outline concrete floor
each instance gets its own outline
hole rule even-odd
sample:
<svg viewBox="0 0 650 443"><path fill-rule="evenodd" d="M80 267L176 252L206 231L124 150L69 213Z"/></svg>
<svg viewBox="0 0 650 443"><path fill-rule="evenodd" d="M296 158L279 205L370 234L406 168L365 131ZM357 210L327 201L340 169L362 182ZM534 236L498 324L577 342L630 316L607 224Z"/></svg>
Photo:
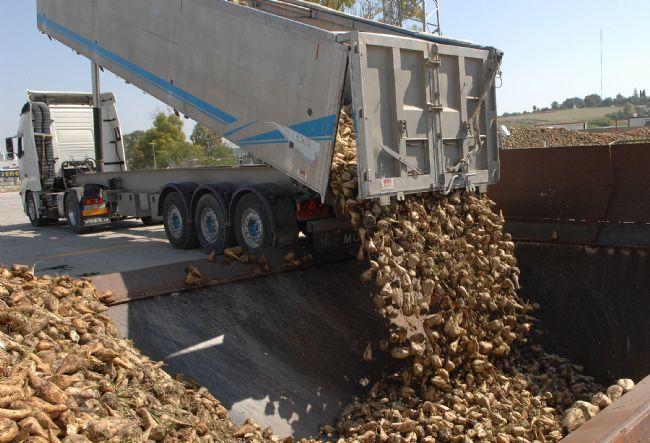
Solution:
<svg viewBox="0 0 650 443"><path fill-rule="evenodd" d="M75 276L87 276L132 270L202 258L206 255L199 249L184 251L175 250L168 243L162 225L145 227L137 220L124 221L114 226L82 235L77 235L71 232L63 221L56 225L39 228L33 227L24 213L19 194L15 192L0 193L0 264L8 265L15 263L35 265L37 273L63 273Z"/></svg>

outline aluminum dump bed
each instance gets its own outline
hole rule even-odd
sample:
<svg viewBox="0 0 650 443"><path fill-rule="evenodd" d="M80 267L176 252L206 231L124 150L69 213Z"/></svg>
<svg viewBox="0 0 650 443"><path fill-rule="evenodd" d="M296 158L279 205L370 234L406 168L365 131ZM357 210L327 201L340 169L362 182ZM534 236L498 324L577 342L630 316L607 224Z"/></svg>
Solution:
<svg viewBox="0 0 650 443"><path fill-rule="evenodd" d="M157 0L88 2L81 0L37 0L39 29L190 117L223 134L227 139L326 198L340 105L352 105L357 126L360 197L367 198L496 183L499 171L494 83L501 56L498 51L464 42L436 37L365 20L300 1L283 2L264 0L245 6L221 0Z"/></svg>

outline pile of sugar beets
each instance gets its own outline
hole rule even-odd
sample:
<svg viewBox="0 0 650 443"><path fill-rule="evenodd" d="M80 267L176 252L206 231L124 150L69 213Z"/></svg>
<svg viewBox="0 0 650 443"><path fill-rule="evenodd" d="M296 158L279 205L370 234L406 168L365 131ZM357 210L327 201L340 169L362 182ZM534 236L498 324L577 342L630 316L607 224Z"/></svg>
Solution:
<svg viewBox="0 0 650 443"><path fill-rule="evenodd" d="M620 380L605 392L589 377L581 374L581 368L528 342L536 307L517 298L519 279L512 240L502 229L503 221L485 196L461 191L448 196L428 194L414 195L385 207L355 199L357 186L356 151L352 120L345 109L341 115L332 171L332 189L340 211L349 215L363 241L357 257L370 265L361 277L368 285L378 311L388 324L386 339L368 346L363 359L372 361L374 352L387 352L401 362L401 371L387 376L372 386L365 398L353 398L334 427L323 427L324 436L350 442L556 442L635 386L631 380ZM122 338L105 310L111 294L99 294L88 281L48 276L38 277L25 265L0 270L0 442L173 441L281 441L270 429L264 429L250 420L238 428L229 420L225 408L206 389L180 377L173 378Z"/></svg>
<svg viewBox="0 0 650 443"><path fill-rule="evenodd" d="M115 325L106 314L105 300L111 294L98 294L90 282L67 277L35 276L30 267L14 265L12 269L0 268L0 442L37 442L144 441L148 440L226 442L233 441L236 428L227 418L227 411L207 390L180 378L176 380L161 369L162 363L153 362L136 350L130 342L121 338Z"/></svg>
<svg viewBox="0 0 650 443"><path fill-rule="evenodd" d="M603 394L592 378L581 374L582 368L529 342L536 306L518 299L519 275L511 237L503 231L503 218L491 209L493 203L483 195L458 191L448 196L425 194L408 196L404 202L396 202L384 207L375 202L356 200L357 173L353 121L347 109L341 115L331 177L332 191L338 201L339 210L349 214L362 242L358 258L368 260L370 267L361 277L371 288L378 312L390 324L388 337L378 344L380 349L403 361L403 370L375 384L366 398L354 399L343 412L336 426L340 434L360 442L471 441L556 441L575 429L634 386L630 379L620 380Z"/></svg>
<svg viewBox="0 0 650 443"><path fill-rule="evenodd" d="M606 145L610 143L616 143L624 140L628 142L634 141L640 143L647 142L650 137L650 127L645 127L618 131L614 130L606 132L594 132L571 130L560 128L530 127L514 127L509 129L512 136L502 139L503 147L512 148L543 147L569 147L599 145Z"/></svg>

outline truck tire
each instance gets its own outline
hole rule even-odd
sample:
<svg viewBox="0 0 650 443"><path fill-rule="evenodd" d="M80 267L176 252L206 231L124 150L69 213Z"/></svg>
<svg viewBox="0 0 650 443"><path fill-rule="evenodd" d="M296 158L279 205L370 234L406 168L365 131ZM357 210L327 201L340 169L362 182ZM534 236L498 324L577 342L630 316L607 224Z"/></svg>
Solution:
<svg viewBox="0 0 650 443"><path fill-rule="evenodd" d="M198 238L202 247L206 252L211 253L215 250L217 254L222 254L225 248L232 244L233 236L232 227L227 225L227 215L222 206L212 194L206 194L199 199L196 206L194 219Z"/></svg>
<svg viewBox="0 0 650 443"><path fill-rule="evenodd" d="M199 245L194 226L190 222L188 211L181 195L177 192L171 192L165 198L163 205L163 220L165 232L169 242L175 249L190 249Z"/></svg>
<svg viewBox="0 0 650 443"><path fill-rule="evenodd" d="M27 214L31 224L35 227L42 227L47 225L48 219L41 217L38 213L36 207L35 197L32 192L28 192L26 198L26 202Z"/></svg>
<svg viewBox="0 0 650 443"><path fill-rule="evenodd" d="M70 230L76 234L81 234L87 232L88 228L84 226L83 219L80 206L75 194L71 193L66 196L65 201L65 211L67 223Z"/></svg>
<svg viewBox="0 0 650 443"><path fill-rule="evenodd" d="M270 222L270 217L265 206L259 198L251 192L243 196L236 205L234 221L235 233L239 246L248 251L254 252L261 249L273 246L273 229Z"/></svg>

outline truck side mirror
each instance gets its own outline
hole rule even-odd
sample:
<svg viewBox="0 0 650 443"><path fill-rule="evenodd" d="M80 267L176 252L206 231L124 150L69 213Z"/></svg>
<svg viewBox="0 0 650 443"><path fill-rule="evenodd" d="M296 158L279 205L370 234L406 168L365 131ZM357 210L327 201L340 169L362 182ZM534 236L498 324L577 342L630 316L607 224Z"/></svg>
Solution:
<svg viewBox="0 0 650 443"><path fill-rule="evenodd" d="M19 136L18 139L17 154L18 158L22 158L24 154L23 137L24 136Z"/></svg>
<svg viewBox="0 0 650 443"><path fill-rule="evenodd" d="M12 155L14 154L14 150L13 139L12 137L8 137L7 139L6 137L6 150L7 154Z"/></svg>

